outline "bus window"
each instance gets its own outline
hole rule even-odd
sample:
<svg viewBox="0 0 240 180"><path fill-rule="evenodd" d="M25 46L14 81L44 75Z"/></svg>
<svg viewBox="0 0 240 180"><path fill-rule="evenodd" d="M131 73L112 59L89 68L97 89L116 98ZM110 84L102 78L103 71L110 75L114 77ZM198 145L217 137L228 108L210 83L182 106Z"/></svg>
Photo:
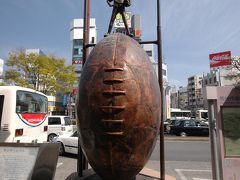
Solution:
<svg viewBox="0 0 240 180"><path fill-rule="evenodd" d="M170 116L171 114L171 119L190 119L191 117L191 111L190 110L186 110L176 109L173 108L169 111L171 111Z"/></svg>
<svg viewBox="0 0 240 180"><path fill-rule="evenodd" d="M183 112L183 117L191 117L191 113L189 112Z"/></svg>
<svg viewBox="0 0 240 180"><path fill-rule="evenodd" d="M16 112L19 113L47 113L47 103L46 97L34 93L21 91L17 91L17 100Z"/></svg>
<svg viewBox="0 0 240 180"><path fill-rule="evenodd" d="M206 119L208 119L208 112L201 112L201 118Z"/></svg>
<svg viewBox="0 0 240 180"><path fill-rule="evenodd" d="M0 130L1 128L2 117L3 107L4 99L4 95L0 95Z"/></svg>

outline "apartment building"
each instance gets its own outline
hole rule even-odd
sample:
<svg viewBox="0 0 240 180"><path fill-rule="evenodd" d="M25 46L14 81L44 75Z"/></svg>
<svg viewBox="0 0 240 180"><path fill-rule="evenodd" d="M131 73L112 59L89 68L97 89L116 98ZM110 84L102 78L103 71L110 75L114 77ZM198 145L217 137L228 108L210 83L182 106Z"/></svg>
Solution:
<svg viewBox="0 0 240 180"><path fill-rule="evenodd" d="M188 84L187 88L188 92L188 109L189 109L193 112L194 112L198 109L202 109L204 106L203 96L202 93L203 75L195 75L188 78Z"/></svg>

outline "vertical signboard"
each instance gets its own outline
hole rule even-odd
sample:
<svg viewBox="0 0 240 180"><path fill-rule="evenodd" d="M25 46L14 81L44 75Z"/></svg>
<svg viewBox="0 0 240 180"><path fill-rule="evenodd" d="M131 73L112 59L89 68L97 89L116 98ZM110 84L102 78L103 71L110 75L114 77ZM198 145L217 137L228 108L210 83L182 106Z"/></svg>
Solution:
<svg viewBox="0 0 240 180"><path fill-rule="evenodd" d="M224 145L224 156L228 158L240 157L240 132L239 134L240 128L240 107L233 107L229 106L231 107L223 107L221 108L222 116L223 129Z"/></svg>
<svg viewBox="0 0 240 180"><path fill-rule="evenodd" d="M231 65L231 51L225 51L227 52L222 52L211 54L209 56L210 64L210 68L213 68L222 66Z"/></svg>
<svg viewBox="0 0 240 180"><path fill-rule="evenodd" d="M213 179L228 180L236 180L240 179L240 132L240 90L233 87L206 87L205 92L205 96L208 101L210 114L209 118L212 155Z"/></svg>
<svg viewBox="0 0 240 180"><path fill-rule="evenodd" d="M124 28L125 27L122 16L120 13L118 13L115 20L114 24L114 28ZM131 28L131 12L125 12L125 15L127 23L129 28Z"/></svg>

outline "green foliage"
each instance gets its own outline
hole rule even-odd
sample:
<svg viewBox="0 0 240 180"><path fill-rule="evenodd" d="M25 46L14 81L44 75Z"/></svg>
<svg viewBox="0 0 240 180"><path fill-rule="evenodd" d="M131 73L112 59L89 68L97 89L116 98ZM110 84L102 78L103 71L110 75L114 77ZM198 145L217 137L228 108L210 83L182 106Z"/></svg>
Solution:
<svg viewBox="0 0 240 180"><path fill-rule="evenodd" d="M2 83L1 81L0 86L5 86L6 85L3 81Z"/></svg>
<svg viewBox="0 0 240 180"><path fill-rule="evenodd" d="M57 58L53 56L40 55L34 54L27 54L21 50L17 52L10 52L8 60L6 64L9 67L5 74L5 79L8 84L12 84L35 89L42 92L46 94L54 94L58 91L62 91L65 93L71 92L73 85L76 80L76 76L73 69L73 65L67 66L65 64L65 60L61 58Z"/></svg>

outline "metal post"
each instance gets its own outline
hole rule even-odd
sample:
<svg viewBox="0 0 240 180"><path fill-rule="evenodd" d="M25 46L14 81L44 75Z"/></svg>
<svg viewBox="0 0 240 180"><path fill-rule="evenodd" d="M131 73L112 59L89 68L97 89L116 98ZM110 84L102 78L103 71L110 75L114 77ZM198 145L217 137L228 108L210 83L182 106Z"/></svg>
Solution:
<svg viewBox="0 0 240 180"><path fill-rule="evenodd" d="M89 44L89 39L90 21L90 0L84 0L84 24L83 41L83 60L82 67L85 64L88 53L88 47L85 45ZM81 177L83 176L83 170L86 169L87 169L87 162L85 157L80 146L80 138L78 138L78 155L77 168L78 176Z"/></svg>
<svg viewBox="0 0 240 180"><path fill-rule="evenodd" d="M219 86L222 86L221 79L220 68L218 68L217 71L218 71L219 81Z"/></svg>
<svg viewBox="0 0 240 180"><path fill-rule="evenodd" d="M87 45L89 44L89 39L90 23L90 0L84 0L84 24L83 41L83 65L82 63L83 67L85 63L89 52Z"/></svg>
<svg viewBox="0 0 240 180"><path fill-rule="evenodd" d="M161 25L160 8L160 0L157 0L157 35L158 53L158 77L160 89L161 97L161 117L160 134L160 178L161 180L165 180L165 169L164 144L164 124L163 119L164 121L163 112L163 98L164 100L163 93L163 88L162 63L162 49L161 32Z"/></svg>
<svg viewBox="0 0 240 180"><path fill-rule="evenodd" d="M211 151L212 170L212 175L213 179L217 179L216 177L218 176L217 169L218 169L217 166L217 155L216 150L217 152L216 143L216 132L215 127L216 129L215 125L214 110L214 105L213 100L208 100L209 123L209 133L210 137Z"/></svg>

